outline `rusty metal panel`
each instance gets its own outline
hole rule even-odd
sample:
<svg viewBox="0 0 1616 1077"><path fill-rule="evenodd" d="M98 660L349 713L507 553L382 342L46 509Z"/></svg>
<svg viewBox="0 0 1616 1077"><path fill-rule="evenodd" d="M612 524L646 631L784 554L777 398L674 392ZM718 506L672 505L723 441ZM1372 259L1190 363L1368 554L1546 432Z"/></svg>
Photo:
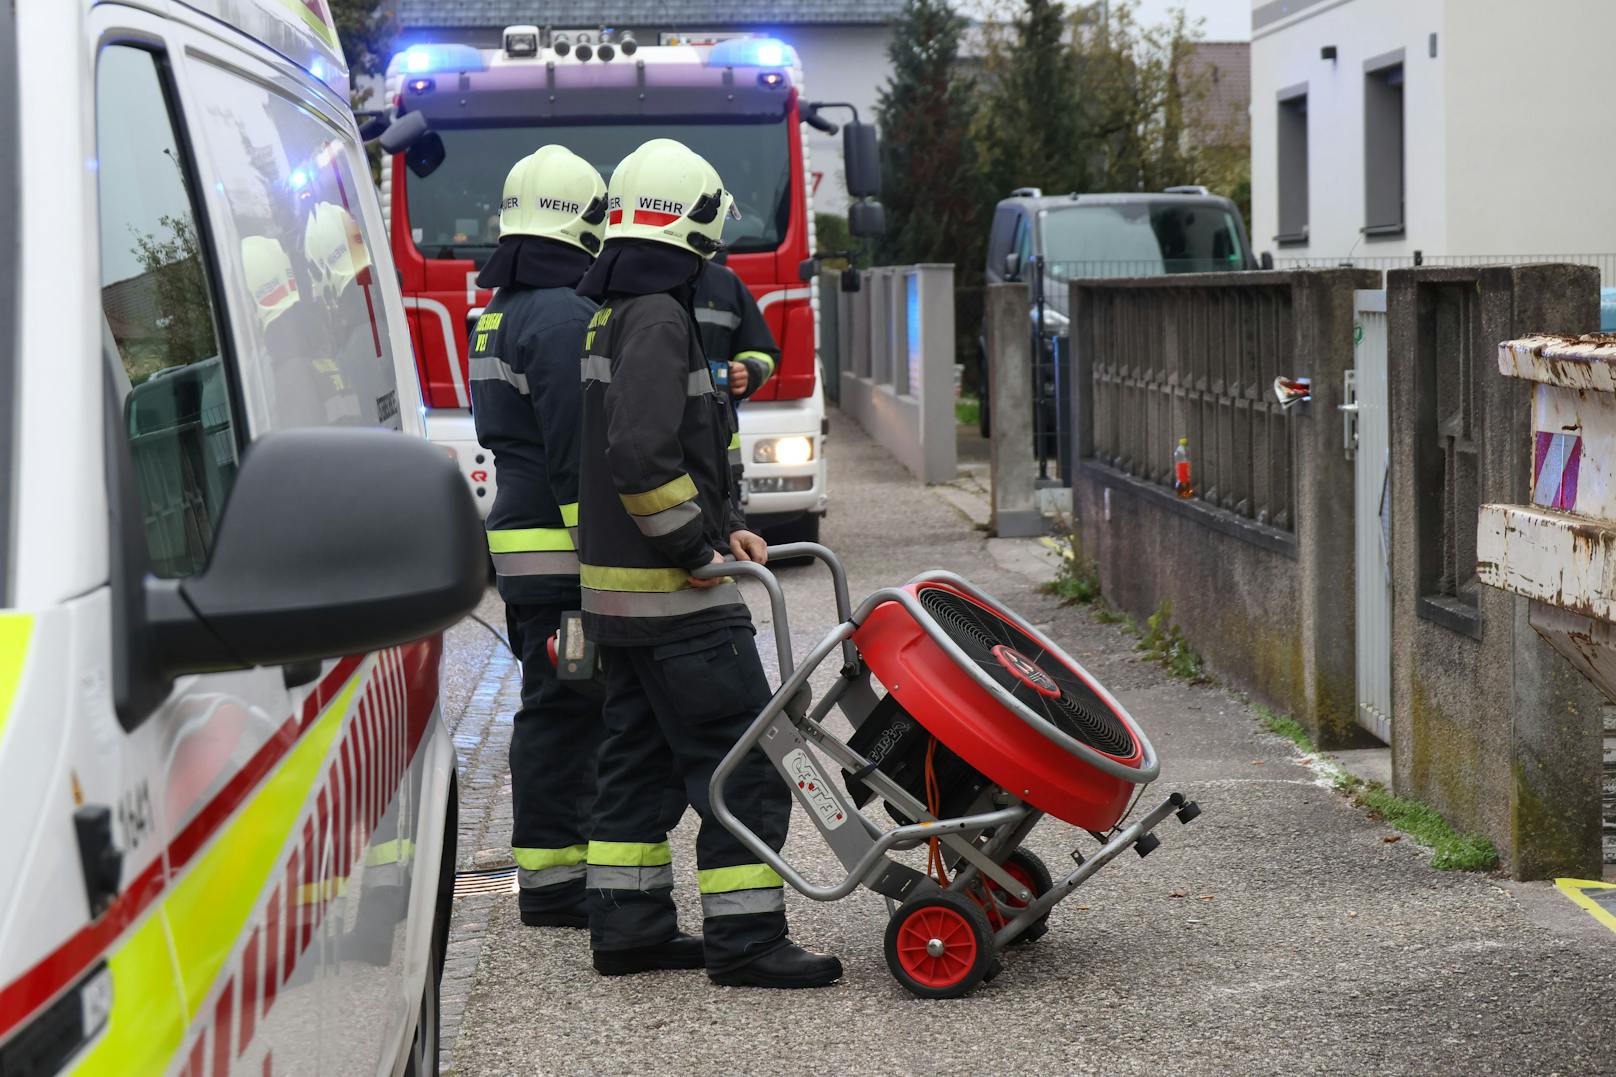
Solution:
<svg viewBox="0 0 1616 1077"><path fill-rule="evenodd" d="M1601 520L1560 511L1524 506L1488 504L1480 509L1477 534L1477 572L1483 583L1602 620L1616 620L1616 520Z"/></svg>

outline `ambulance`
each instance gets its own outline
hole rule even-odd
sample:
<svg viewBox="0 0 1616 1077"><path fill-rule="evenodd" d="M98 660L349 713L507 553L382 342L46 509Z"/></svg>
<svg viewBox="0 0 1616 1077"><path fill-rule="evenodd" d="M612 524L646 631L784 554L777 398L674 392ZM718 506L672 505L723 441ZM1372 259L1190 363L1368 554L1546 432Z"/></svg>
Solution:
<svg viewBox="0 0 1616 1077"><path fill-rule="evenodd" d="M390 61L386 93L394 119L410 117L432 132L413 152L394 154L382 167L382 192L415 342L429 438L454 453L485 515L497 483L491 454L477 443L469 408L468 331L493 293L476 285L477 273L496 247L503 176L514 162L545 144L562 144L587 160L605 177L634 148L653 137L677 138L711 161L734 196L740 216L726 228L727 264L749 288L782 352L777 370L739 411L749 524L775 542L815 540L830 500L825 459L826 411L816 343L817 275L813 273L813 185L803 124L836 131L802 95L803 73L796 51L779 39L751 36L689 38L669 33L641 44L631 36L514 26L504 29L499 49L450 42L413 44ZM879 187L873 126L848 123L843 138L865 152L848 169L848 190L855 195L874 195ZM874 234L874 206L856 202L849 217L855 234Z"/></svg>
<svg viewBox="0 0 1616 1077"><path fill-rule="evenodd" d="M484 541L472 498L453 463L424 437L405 314L368 165L349 107L347 75L326 0L20 0L0 7L0 486L0 1075L436 1074L438 985L452 891L456 827L455 756L438 709L442 636L483 594Z"/></svg>

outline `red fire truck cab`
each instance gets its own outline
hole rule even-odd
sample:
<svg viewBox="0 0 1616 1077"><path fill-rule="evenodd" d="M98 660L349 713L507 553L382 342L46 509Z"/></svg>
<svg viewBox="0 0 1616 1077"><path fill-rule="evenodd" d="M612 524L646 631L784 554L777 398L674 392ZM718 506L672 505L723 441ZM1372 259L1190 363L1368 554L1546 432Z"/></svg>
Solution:
<svg viewBox="0 0 1616 1077"><path fill-rule="evenodd" d="M817 285L801 282L798 267L813 254L811 187L800 113L801 71L795 50L775 39L748 37L701 45L640 45L628 40L577 45L526 26L507 29L500 50L458 44L414 45L392 59L386 83L395 119L418 111L441 141L441 161L411 163L402 152L383 162L382 192L414 342L429 438L453 452L485 515L493 499L496 478L491 454L477 443L469 409L467 332L492 294L477 287L475 277L498 241L498 208L504 178L512 163L545 144L561 143L591 162L607 180L618 161L647 139L672 136L711 161L735 197L741 216L727 226L728 264L750 288L783 352L774 377L741 408L741 439L749 492L748 521L774 538L814 538L828 503L824 457L825 408L816 350Z"/></svg>

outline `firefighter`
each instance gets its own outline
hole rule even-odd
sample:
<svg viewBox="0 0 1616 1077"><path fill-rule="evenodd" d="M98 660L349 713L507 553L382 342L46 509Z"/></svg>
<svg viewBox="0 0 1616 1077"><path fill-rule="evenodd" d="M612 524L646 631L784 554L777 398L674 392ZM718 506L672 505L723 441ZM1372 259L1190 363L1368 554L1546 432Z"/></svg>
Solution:
<svg viewBox="0 0 1616 1077"><path fill-rule="evenodd" d="M578 523L577 425L581 400L578 360L595 305L574 290L600 247L606 212L606 184L588 163L562 146L548 145L518 162L506 178L501 205L499 245L476 281L496 293L471 330L470 363L473 415L479 442L493 452L500 483L487 519L487 535L513 651L522 664L522 693L509 748L513 806L512 853L519 870L519 912L528 926L587 927L584 881L588 814L594 791L594 764L602 729L599 705L559 682L547 653L547 640L558 630L563 612L580 608L578 565L574 537Z"/></svg>
<svg viewBox="0 0 1616 1077"><path fill-rule="evenodd" d="M740 402L757 392L774 371L781 352L748 288L724 262L722 252L704 264L695 289L694 311L704 350L720 388L728 391L733 429L728 446L728 458L737 494L744 489L738 414Z"/></svg>
<svg viewBox="0 0 1616 1077"><path fill-rule="evenodd" d="M676 141L656 138L629 154L612 175L606 245L579 290L602 303L585 338L580 473L581 526L580 565L586 631L597 645L606 672L605 733L588 856L591 942L595 969L605 975L705 966L712 981L728 986L811 987L833 983L842 973L837 958L807 951L788 939L781 878L711 816L707 787L715 767L770 698L748 610L733 579L692 580L690 572L729 556L763 563L764 541L744 529L729 477L726 448L731 432L729 401L716 391L693 316L693 295L705 258L716 252L732 200L709 163ZM663 794L679 788L701 817L696 854L705 930L700 938L680 933L671 892L673 878ZM728 782L729 803L736 816L777 850L785 840L791 797L763 754L754 751Z"/></svg>

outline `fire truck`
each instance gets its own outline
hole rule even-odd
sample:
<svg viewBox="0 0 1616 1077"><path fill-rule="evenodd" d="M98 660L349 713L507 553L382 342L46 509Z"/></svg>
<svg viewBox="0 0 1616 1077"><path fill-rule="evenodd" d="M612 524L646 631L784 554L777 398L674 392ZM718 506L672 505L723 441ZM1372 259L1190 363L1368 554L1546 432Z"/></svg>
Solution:
<svg viewBox="0 0 1616 1077"><path fill-rule="evenodd" d="M815 538L828 504L825 404L817 357L812 188L803 123L835 131L802 96L802 73L796 51L780 40L749 36L699 42L641 44L630 37L598 32L556 33L534 27L509 27L498 50L459 44L415 44L392 58L386 79L394 126L416 133L408 148L383 160L381 189L414 341L428 436L455 456L485 515L497 482L491 454L477 443L469 409L467 332L493 294L476 285L476 275L498 242L498 206L505 173L514 162L544 144L560 143L590 161L606 177L633 148L654 137L676 137L714 164L741 211L725 232L729 265L750 289L783 353L774 375L739 411L750 523L776 541Z"/></svg>

